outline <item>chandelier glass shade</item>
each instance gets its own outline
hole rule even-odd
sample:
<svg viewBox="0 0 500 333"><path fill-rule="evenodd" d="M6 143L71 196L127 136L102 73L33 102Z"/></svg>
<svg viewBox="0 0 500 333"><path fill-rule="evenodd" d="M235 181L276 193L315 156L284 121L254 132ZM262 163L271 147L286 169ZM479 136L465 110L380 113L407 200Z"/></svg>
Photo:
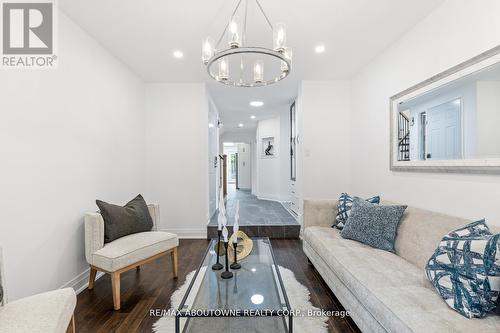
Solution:
<svg viewBox="0 0 500 333"><path fill-rule="evenodd" d="M285 25L281 23L272 25L258 0L239 0L224 30L216 44L209 36L202 41L202 60L210 77L219 82L228 85L238 87L256 87L270 85L283 79L290 74L292 63L292 49L286 45L286 32ZM262 45L247 45L246 41L247 33L247 19L248 5L250 1L255 3L259 11L263 15L272 35L272 47L266 47ZM237 15L241 10L240 8L244 3L243 22Z"/></svg>

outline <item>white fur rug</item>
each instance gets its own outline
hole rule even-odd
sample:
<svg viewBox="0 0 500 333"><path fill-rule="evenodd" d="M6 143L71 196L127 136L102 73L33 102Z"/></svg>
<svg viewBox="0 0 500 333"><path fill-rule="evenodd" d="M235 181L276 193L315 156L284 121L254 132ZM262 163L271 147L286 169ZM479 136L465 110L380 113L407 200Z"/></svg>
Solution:
<svg viewBox="0 0 500 333"><path fill-rule="evenodd" d="M321 310L312 305L310 301L310 294L308 289L297 281L292 271L280 266L280 272L292 310L302 310L302 313L306 313L310 310L317 311ZM327 323L328 317L323 317L295 316L293 319L293 331L297 333L327 333ZM174 317L162 317L153 325L153 331L159 333L175 333L175 321ZM184 295L195 272L193 271L187 275L185 283L171 295L171 304L173 309L177 309ZM261 332L261 330L255 327L250 331L255 332ZM217 325L209 325L211 330ZM234 318L224 318L224 320L231 320ZM205 320L214 320L212 317ZM243 330L237 330L240 332Z"/></svg>

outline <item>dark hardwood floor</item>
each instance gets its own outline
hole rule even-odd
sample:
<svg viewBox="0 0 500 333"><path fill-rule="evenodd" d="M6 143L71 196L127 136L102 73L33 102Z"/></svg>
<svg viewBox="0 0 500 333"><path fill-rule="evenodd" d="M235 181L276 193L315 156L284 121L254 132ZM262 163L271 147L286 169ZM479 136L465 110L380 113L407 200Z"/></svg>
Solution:
<svg viewBox="0 0 500 333"><path fill-rule="evenodd" d="M178 251L179 261L179 278L175 281L172 274L170 257L166 256L143 266L140 271L133 270L122 274L121 287L121 311L113 311L111 284L109 276L105 275L96 282L94 290L85 290L78 295L78 301L75 314L77 332L152 332L152 326L159 318L150 316L149 309L170 308L170 297L173 292L184 283L186 274L197 268L209 242L205 240L181 240ZM279 265L291 269L299 282L306 286L310 291L312 304L326 310L343 310L342 306L329 289L316 270L307 262L307 258L302 250L301 240L284 240L272 239L274 253ZM360 332L356 326L350 318L330 317L328 324L329 332Z"/></svg>

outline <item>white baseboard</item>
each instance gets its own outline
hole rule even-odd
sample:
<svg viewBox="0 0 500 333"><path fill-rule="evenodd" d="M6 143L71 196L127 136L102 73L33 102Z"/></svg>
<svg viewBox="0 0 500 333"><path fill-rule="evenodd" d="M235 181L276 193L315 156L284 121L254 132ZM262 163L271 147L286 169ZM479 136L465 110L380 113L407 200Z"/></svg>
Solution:
<svg viewBox="0 0 500 333"><path fill-rule="evenodd" d="M206 227L204 228L180 228L164 229L160 230L163 231L173 233L177 235L179 239L206 239L207 235L207 231Z"/></svg>
<svg viewBox="0 0 500 333"><path fill-rule="evenodd" d="M285 198L277 195L259 194L256 195L259 200L264 200L280 202L280 203L283 202Z"/></svg>
<svg viewBox="0 0 500 333"><path fill-rule="evenodd" d="M88 287L90 268L87 268L87 269L68 282L63 285L58 289L69 288L73 288L78 295L80 293ZM96 277L96 281L106 273L101 272L97 272Z"/></svg>

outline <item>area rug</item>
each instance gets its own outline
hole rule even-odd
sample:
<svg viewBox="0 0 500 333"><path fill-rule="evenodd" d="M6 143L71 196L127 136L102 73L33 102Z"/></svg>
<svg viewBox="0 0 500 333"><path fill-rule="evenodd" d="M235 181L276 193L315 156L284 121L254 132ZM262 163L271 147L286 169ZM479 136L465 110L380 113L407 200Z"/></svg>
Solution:
<svg viewBox="0 0 500 333"><path fill-rule="evenodd" d="M286 290L290 305L293 310L301 310L305 315L309 310L314 311L320 311L320 309L312 305L310 301L310 294L308 289L297 281L292 271L280 266L280 272ZM305 316L297 316L293 318L293 331L297 333L328 333L327 324L328 317L314 316L313 317ZM159 333L175 333L175 321L174 317L161 317L153 326L153 331ZM185 283L171 295L171 305L173 309L177 309L184 295L195 272L193 271L187 275ZM259 333L267 333L265 329L258 328L259 325L252 324L248 327L237 326L239 327L233 331L240 333L252 332ZM215 319L212 318L203 320L212 320L204 333L208 331L217 332L217 323L213 321ZM223 318L223 320L233 320L233 318ZM264 318L260 317L260 324Z"/></svg>

